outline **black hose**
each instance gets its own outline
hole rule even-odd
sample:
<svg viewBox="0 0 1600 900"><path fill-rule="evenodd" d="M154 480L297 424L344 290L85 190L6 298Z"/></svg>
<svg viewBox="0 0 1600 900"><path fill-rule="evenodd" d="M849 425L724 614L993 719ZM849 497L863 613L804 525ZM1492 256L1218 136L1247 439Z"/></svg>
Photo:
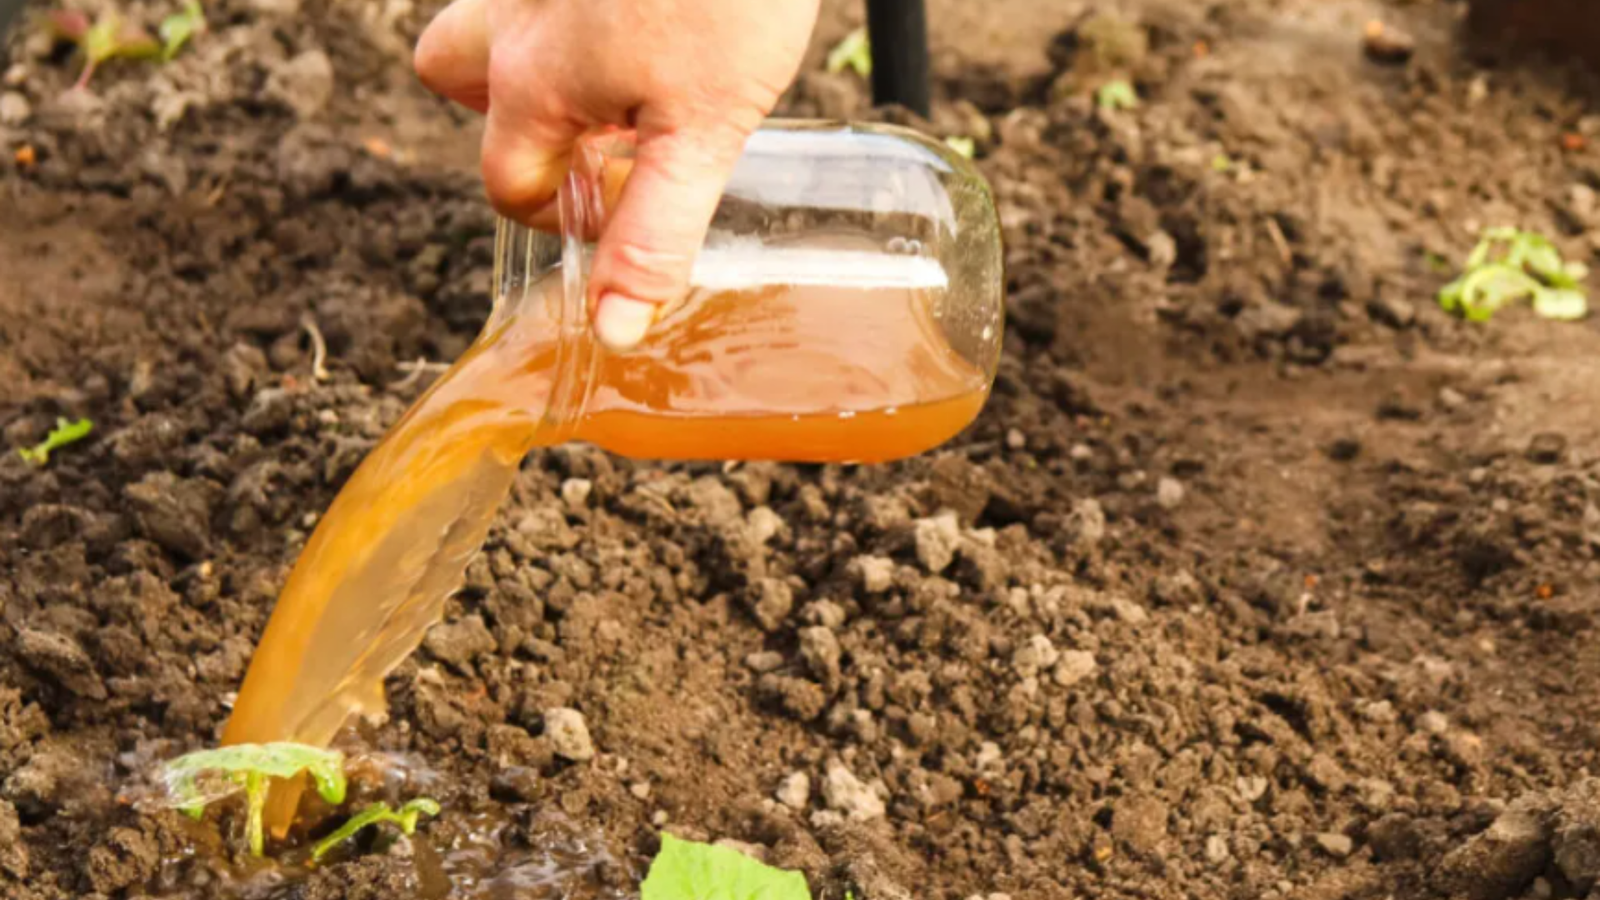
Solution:
<svg viewBox="0 0 1600 900"><path fill-rule="evenodd" d="M924 117L930 114L929 58L924 0L867 0L868 37L872 56L872 83L874 103L878 105L898 104Z"/></svg>

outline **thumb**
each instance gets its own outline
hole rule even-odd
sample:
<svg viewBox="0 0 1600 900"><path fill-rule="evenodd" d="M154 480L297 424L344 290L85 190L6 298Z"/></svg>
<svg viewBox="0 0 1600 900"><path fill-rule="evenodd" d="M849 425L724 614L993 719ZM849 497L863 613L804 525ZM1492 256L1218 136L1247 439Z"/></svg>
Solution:
<svg viewBox="0 0 1600 900"><path fill-rule="evenodd" d="M725 187L743 151L746 140L761 120L757 115L747 124L722 124L666 131L652 130L646 121L640 121L635 161L612 216L600 238L591 275L591 296L597 297L594 326L599 341L614 350L626 350L640 342L653 322L660 306L677 300L687 291L692 267Z"/></svg>

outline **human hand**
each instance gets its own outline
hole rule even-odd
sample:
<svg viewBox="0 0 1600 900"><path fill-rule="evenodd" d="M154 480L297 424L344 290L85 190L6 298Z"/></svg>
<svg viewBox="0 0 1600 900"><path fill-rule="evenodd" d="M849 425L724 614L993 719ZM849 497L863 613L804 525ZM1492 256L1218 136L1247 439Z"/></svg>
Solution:
<svg viewBox="0 0 1600 900"><path fill-rule="evenodd" d="M488 116L482 150L483 177L491 201L502 214L535 226L553 226L555 197L576 140L588 130L606 125L637 129L635 165L596 251L589 285L597 337L615 350L630 347L644 337L659 306L686 292L692 265L724 188L750 134L761 124L796 74L818 13L816 0L457 0L432 22L419 41L414 63L423 82L436 92Z"/></svg>

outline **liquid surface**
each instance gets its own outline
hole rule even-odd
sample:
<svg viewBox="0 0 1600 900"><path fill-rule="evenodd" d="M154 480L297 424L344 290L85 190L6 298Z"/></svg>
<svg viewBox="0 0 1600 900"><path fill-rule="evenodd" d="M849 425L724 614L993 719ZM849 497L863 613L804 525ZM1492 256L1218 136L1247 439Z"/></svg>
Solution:
<svg viewBox="0 0 1600 900"><path fill-rule="evenodd" d="M661 318L642 347L625 354L601 354L594 364L587 413L574 428L551 426L546 416L549 397L561 391L555 308L561 286L559 276L544 279L493 320L490 328L387 434L347 483L312 535L280 596L224 732L224 744L289 740L325 747L351 716L383 711L382 679L417 646L463 578L465 567L480 545L523 457L534 447L575 437L636 458L873 462L915 455L946 441L969 423L987 398L987 377L947 346L937 320L938 292L918 289L791 285L697 291ZM280 837L288 827L299 795L294 785L279 785L270 800L267 822Z"/></svg>

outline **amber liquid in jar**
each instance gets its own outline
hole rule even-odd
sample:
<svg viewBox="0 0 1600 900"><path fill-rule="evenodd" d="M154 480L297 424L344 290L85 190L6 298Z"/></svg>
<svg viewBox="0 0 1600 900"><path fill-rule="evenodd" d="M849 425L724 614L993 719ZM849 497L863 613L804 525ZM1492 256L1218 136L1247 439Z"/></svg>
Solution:
<svg viewBox="0 0 1600 900"><path fill-rule="evenodd" d="M463 578L466 564L479 547L523 457L535 447L576 438L634 458L875 462L911 456L950 440L976 416L988 396L988 375L951 348L940 326L940 288L808 283L702 286L661 316L641 346L624 354L596 354L583 416L552 428L546 414L565 352L546 304L534 303L499 319L385 436L343 488L306 545L278 601L225 730L225 744L289 740L325 747L353 715L383 711L382 679L417 646ZM299 790L290 784L274 790L268 822L280 837L292 820Z"/></svg>

